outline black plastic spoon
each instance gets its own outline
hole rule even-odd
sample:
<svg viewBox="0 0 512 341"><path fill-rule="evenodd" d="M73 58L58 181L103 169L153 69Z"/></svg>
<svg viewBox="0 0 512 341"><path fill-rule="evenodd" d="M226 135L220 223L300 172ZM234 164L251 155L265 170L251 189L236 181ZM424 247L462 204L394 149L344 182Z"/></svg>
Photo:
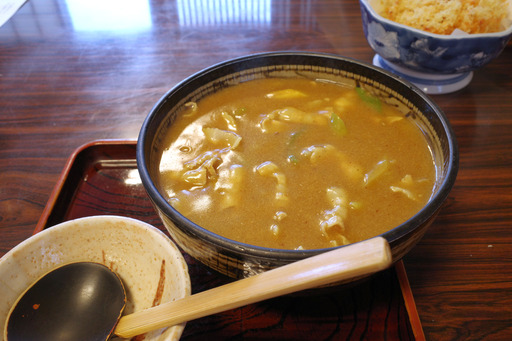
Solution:
<svg viewBox="0 0 512 341"><path fill-rule="evenodd" d="M113 331L116 336L128 338L153 330L177 324L282 295L333 283L370 274L388 268L392 261L391 253L387 241L383 238L377 237L299 261L241 280L125 316L118 321L125 304L125 292L120 279L107 268L94 263L77 263L59 268L49 273L31 287L18 301L6 323L6 340L106 340Z"/></svg>
<svg viewBox="0 0 512 341"><path fill-rule="evenodd" d="M46 340L106 340L112 332L125 306L126 300L125 288L117 275L104 265L91 262L81 262L68 264L51 271L36 282L22 295L12 310L6 324L6 337L9 341Z"/></svg>

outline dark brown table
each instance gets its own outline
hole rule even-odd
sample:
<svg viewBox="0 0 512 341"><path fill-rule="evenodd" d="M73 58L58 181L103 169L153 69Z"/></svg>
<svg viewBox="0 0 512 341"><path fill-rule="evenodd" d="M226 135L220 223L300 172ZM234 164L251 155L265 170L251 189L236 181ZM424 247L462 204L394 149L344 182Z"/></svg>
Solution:
<svg viewBox="0 0 512 341"><path fill-rule="evenodd" d="M374 54L364 38L358 2L354 0L224 1L192 0L188 1L140 0L130 6L117 1L94 2L97 7L87 8L88 1L54 0L29 0L16 15L0 28L0 256L31 235L68 157L78 147L96 139L136 139L141 125L150 108L165 92L182 79L212 64L250 53L281 50L298 50L328 52L370 62ZM511 340L512 334L512 47L509 43L501 55L482 70L476 71L470 86L453 94L432 96L449 118L457 135L460 149L460 170L456 184L439 216L421 242L403 259L426 337L431 340Z"/></svg>

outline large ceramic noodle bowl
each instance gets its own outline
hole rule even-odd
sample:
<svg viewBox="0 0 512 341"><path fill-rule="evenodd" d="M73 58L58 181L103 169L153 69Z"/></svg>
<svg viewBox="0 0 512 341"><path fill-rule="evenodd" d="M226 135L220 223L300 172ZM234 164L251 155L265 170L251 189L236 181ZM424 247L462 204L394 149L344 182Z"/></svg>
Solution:
<svg viewBox="0 0 512 341"><path fill-rule="evenodd" d="M380 235L389 241L394 261L399 260L420 240L434 219L454 184L458 167L458 151L454 135L447 119L440 109L418 88L381 69L347 58L319 53L275 52L248 56L220 63L195 74L173 88L154 107L142 126L137 147L137 159L141 179L162 221L173 239L190 255L218 272L236 278L242 278L335 248L365 240Z"/></svg>

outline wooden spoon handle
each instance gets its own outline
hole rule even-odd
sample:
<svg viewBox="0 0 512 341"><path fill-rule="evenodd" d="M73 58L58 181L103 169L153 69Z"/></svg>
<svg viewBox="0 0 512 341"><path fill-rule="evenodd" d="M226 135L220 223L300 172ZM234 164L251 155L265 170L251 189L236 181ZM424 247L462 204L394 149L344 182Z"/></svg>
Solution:
<svg viewBox="0 0 512 341"><path fill-rule="evenodd" d="M283 295L373 273L389 267L392 261L390 249L386 240L380 236L365 241L353 244L298 261L260 274L192 295L176 301L170 302L128 315L121 318L114 333L120 337L129 338L153 330L177 324L253 303Z"/></svg>

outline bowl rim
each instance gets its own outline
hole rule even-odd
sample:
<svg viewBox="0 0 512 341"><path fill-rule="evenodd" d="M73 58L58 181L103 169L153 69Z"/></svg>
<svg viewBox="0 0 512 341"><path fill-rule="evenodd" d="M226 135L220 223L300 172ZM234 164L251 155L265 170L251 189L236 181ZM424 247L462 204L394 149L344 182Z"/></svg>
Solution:
<svg viewBox="0 0 512 341"><path fill-rule="evenodd" d="M359 0L361 5L363 5L366 9L372 16L380 21L385 23L396 28L410 31L422 35L441 40L465 40L481 38L510 38L512 35L512 24L506 29L502 31L489 33L480 33L460 35L445 35L441 34L433 33L419 29L406 25L390 20L382 16L375 11L370 3L370 0Z"/></svg>
<svg viewBox="0 0 512 341"><path fill-rule="evenodd" d="M295 250L289 249L271 248L243 243L216 234L192 222L171 206L156 187L155 183L151 179L146 160L150 157L145 152L150 150L154 139L145 136L150 127L155 121L161 107L166 103L168 98L181 89L195 80L219 69L238 63L266 57L282 57L299 56L304 58L311 57L333 59L347 63L353 64L390 77L393 82L400 84L420 98L431 107L440 121L448 140L448 151L446 159L446 176L440 184L438 190L423 208L405 222L380 235L387 239L390 243L416 230L411 227L413 220L419 220L415 225L420 225L428 221L440 208L454 185L458 170L459 156L456 138L448 119L442 110L422 91L414 85L392 73L375 66L350 58L328 53L300 51L277 51L251 54L231 59L212 65L197 72L186 78L167 91L152 108L143 123L139 134L136 149L136 158L139 175L149 197L158 210L162 210L182 232L191 235L232 254L236 254L259 258L270 259L278 258L283 261L294 261L306 257L311 256L343 246L330 247L318 249ZM180 228L180 224L187 227L187 232Z"/></svg>

